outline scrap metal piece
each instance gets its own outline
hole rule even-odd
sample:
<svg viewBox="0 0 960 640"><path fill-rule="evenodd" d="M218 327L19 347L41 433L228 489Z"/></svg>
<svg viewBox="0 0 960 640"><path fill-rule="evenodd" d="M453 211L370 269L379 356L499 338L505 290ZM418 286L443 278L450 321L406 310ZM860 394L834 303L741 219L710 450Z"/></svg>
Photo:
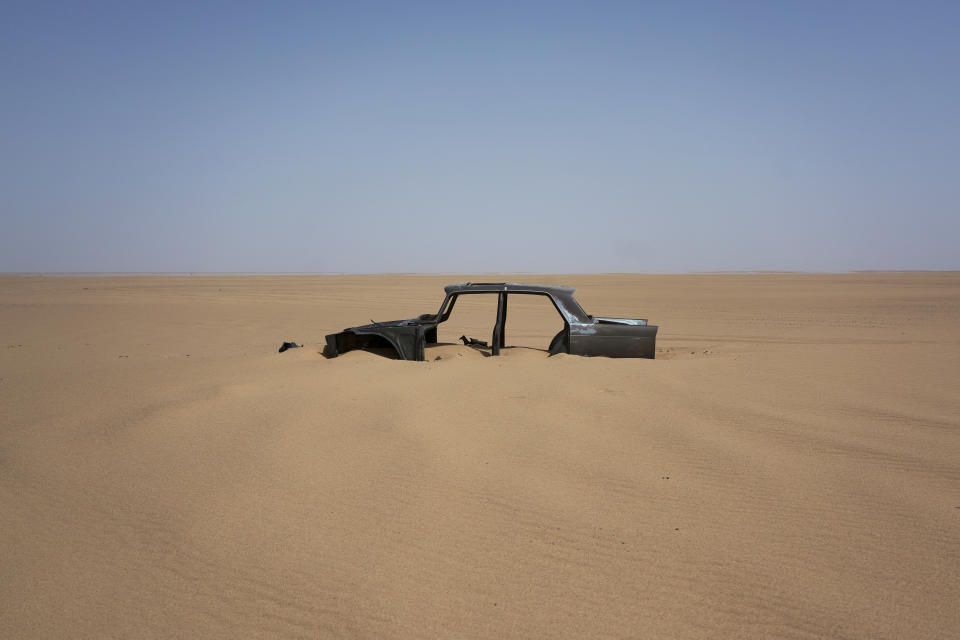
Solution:
<svg viewBox="0 0 960 640"><path fill-rule="evenodd" d="M654 358L657 326L649 325L646 319L595 317L586 313L573 296L575 289L570 287L517 283L473 283L469 282L444 286L446 295L437 314L425 314L413 319L382 322L348 328L341 332L327 335L324 353L327 357L333 357L351 350L362 349L393 355L399 359L423 361L425 346L437 343L437 325L448 319L459 296L477 294L496 294L498 298L497 314L491 341L492 355L497 355L505 345L505 330L509 295L542 295L549 298L564 322L564 327L552 340L548 348L549 354L564 353L587 356Z"/></svg>

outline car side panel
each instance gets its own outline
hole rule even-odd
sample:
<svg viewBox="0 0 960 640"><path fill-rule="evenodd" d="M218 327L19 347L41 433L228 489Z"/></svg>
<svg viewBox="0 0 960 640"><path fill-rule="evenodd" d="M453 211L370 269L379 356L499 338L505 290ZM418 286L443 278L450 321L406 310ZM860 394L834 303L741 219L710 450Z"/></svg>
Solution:
<svg viewBox="0 0 960 640"><path fill-rule="evenodd" d="M570 340L570 353L575 355L590 356L645 358L655 359L655 346L658 327L650 325L643 326L614 324L592 324L571 327Z"/></svg>
<svg viewBox="0 0 960 640"><path fill-rule="evenodd" d="M356 349L365 349L382 344L389 344L396 351L398 359L420 361L424 360L424 348L429 333L434 341L436 337L436 324L427 325L379 326L374 325L351 328L339 333L326 336L327 347L325 351L329 358ZM371 342L370 337L378 338L383 342Z"/></svg>

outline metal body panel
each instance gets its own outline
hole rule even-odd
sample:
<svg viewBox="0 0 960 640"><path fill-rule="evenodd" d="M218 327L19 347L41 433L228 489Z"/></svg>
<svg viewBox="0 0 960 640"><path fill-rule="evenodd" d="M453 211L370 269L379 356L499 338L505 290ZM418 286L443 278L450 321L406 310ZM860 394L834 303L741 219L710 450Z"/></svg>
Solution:
<svg viewBox="0 0 960 640"><path fill-rule="evenodd" d="M613 324L595 323L571 327L569 353L576 355L591 356L622 357L655 358L655 343L658 327L645 324Z"/></svg>
<svg viewBox="0 0 960 640"><path fill-rule="evenodd" d="M437 325L448 319L460 295L485 294L498 294L497 315L493 331L491 346L492 355L498 355L505 346L505 332L509 294L548 296L564 321L564 328L552 340L549 347L550 354L563 353L586 356L654 358L657 326L648 325L646 319L594 317L586 313L572 295L575 290L571 287L516 283L462 283L444 286L446 295L437 314L425 314L413 319L376 323L349 328L341 332L326 336L325 356L332 357L354 349L392 349L399 359L423 361L425 346L437 342Z"/></svg>
<svg viewBox="0 0 960 640"><path fill-rule="evenodd" d="M424 360L424 347L428 341L436 342L436 324L410 324L410 321L393 321L349 328L339 333L327 335L325 353L329 358L356 349L376 350L384 348L388 344L396 353L398 358L404 360Z"/></svg>

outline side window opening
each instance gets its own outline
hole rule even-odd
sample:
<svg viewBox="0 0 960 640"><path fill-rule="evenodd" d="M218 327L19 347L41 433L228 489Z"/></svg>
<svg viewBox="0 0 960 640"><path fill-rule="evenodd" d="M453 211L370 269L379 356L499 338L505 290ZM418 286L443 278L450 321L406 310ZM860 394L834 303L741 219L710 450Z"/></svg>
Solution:
<svg viewBox="0 0 960 640"><path fill-rule="evenodd" d="M457 296L455 305L447 320L438 325L438 344L460 344L460 337L464 336L490 343L497 316L498 295L494 293L462 293Z"/></svg>
<svg viewBox="0 0 960 640"><path fill-rule="evenodd" d="M556 337L565 330L566 324L550 297L546 295L513 293L508 295L508 307L505 330L505 346L547 351Z"/></svg>

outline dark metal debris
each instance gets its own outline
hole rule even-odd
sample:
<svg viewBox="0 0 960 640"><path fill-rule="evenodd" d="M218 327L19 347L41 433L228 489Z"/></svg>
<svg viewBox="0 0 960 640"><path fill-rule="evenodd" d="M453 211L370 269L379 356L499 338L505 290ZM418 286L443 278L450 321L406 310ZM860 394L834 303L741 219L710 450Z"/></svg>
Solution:
<svg viewBox="0 0 960 640"><path fill-rule="evenodd" d="M293 342L283 342L279 349L278 353L282 353L288 349L299 348L303 346Z"/></svg>

